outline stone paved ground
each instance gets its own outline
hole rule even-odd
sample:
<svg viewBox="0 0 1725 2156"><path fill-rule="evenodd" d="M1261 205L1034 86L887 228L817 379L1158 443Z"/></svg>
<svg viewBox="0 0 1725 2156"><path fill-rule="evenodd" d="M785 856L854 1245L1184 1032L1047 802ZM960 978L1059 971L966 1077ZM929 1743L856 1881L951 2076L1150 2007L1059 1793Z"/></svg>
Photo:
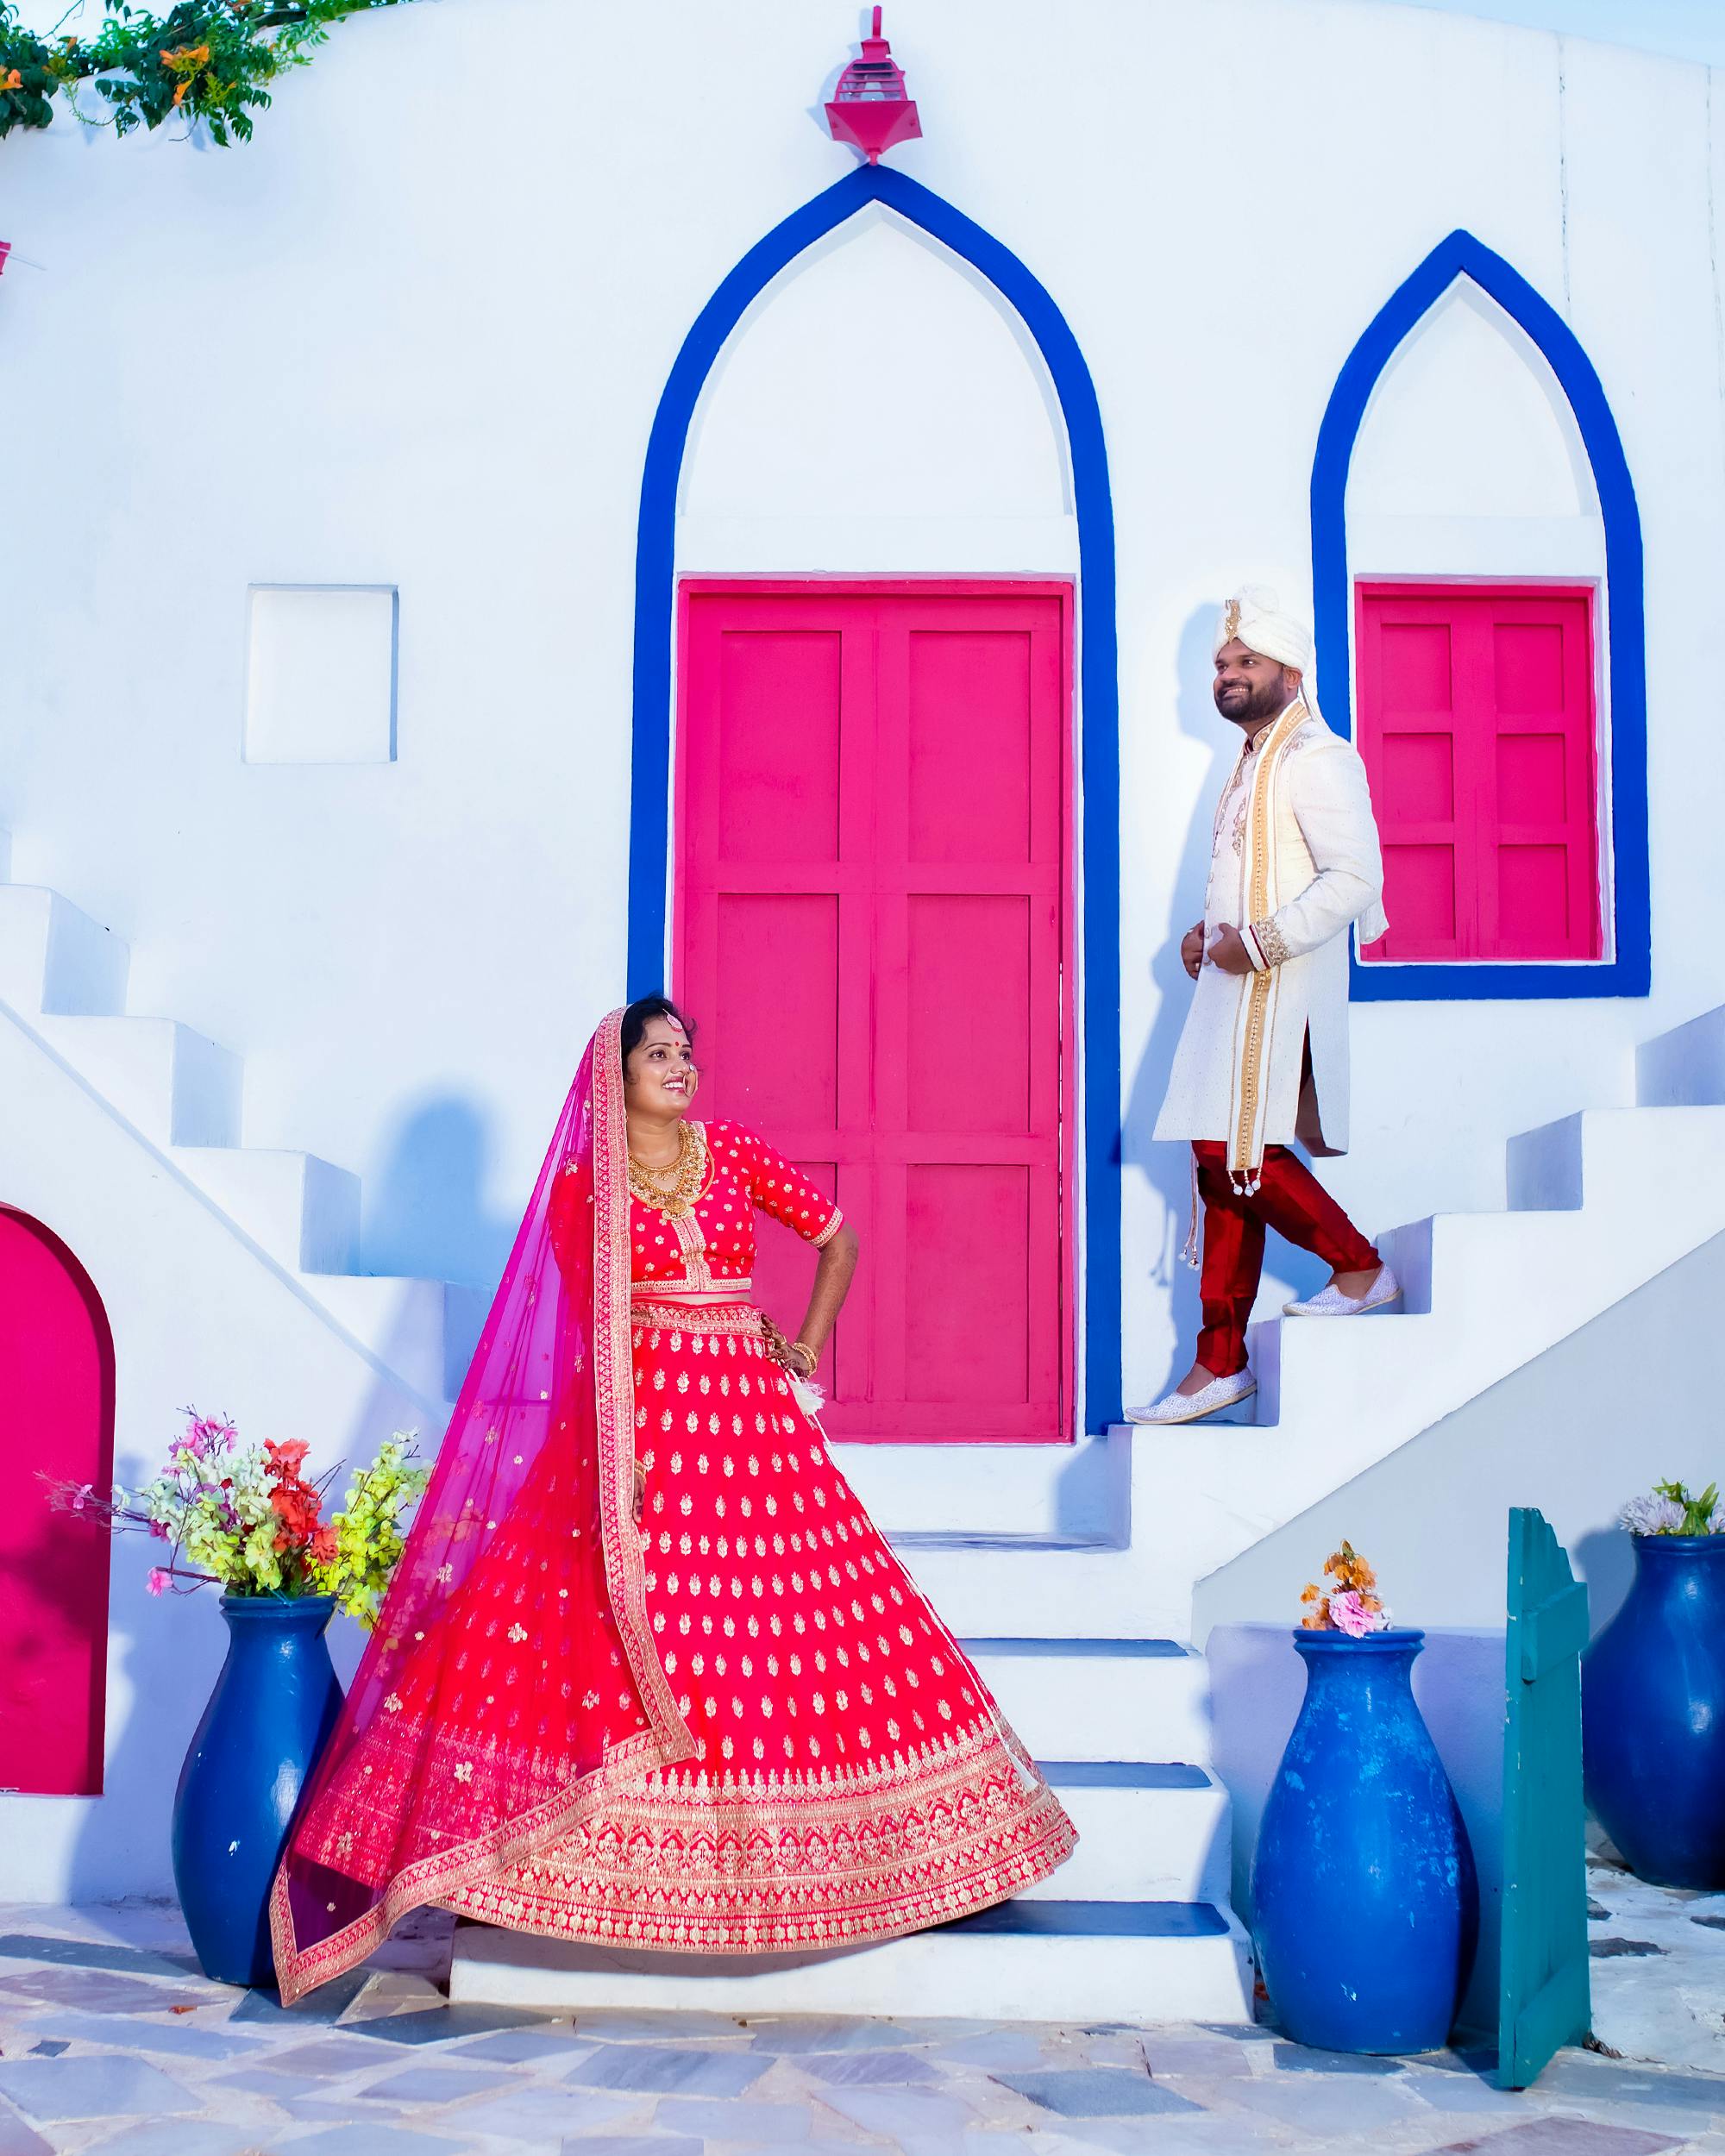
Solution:
<svg viewBox="0 0 1725 2156"><path fill-rule="evenodd" d="M448 2005L436 1984L447 1956L447 1920L432 1920L376 1965L284 2014L270 1995L238 1993L201 1978L173 1908L135 1903L76 1910L0 1907L0 2156L100 2151L106 2156L723 2156L806 2146L922 2156L1084 2156L1090 2151L1216 2156L1221 2152L1483 2152L1484 2156L1646 2156L1678 2147L1725 2156L1725 2077L1565 2052L1530 2094L1507 2096L1483 2078L1483 2061L1448 2053L1407 2061L1372 2061L1310 2053L1248 2028L995 2026L957 2018L912 2021L607 2014L556 2019Z"/></svg>
<svg viewBox="0 0 1725 2156"><path fill-rule="evenodd" d="M1605 2044L1629 2057L1698 2068L1725 2076L1725 1895L1654 1887L1634 1877L1606 1844L1587 1858L1594 2032Z"/></svg>

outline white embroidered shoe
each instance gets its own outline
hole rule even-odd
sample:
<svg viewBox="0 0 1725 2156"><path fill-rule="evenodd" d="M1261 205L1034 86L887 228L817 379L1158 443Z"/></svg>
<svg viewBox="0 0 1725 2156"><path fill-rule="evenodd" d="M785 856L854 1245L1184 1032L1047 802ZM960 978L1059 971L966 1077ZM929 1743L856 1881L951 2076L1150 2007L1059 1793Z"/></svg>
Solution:
<svg viewBox="0 0 1725 2156"><path fill-rule="evenodd" d="M1196 1394L1187 1395L1173 1390L1148 1407L1126 1410L1127 1421L1139 1425L1176 1425L1198 1420L1249 1398L1257 1391L1257 1381L1249 1369L1229 1376L1214 1377Z"/></svg>
<svg viewBox="0 0 1725 2156"><path fill-rule="evenodd" d="M1347 1317L1364 1314L1397 1302L1402 1295L1402 1286L1388 1263L1383 1263L1372 1284L1361 1297L1349 1296L1330 1283L1311 1297L1283 1306L1285 1315L1308 1315L1324 1317Z"/></svg>

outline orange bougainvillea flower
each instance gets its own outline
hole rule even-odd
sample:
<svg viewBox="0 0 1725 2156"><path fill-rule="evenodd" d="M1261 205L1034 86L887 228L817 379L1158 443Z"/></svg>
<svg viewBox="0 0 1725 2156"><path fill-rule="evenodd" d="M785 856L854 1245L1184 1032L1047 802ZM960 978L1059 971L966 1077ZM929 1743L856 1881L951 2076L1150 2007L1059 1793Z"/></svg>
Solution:
<svg viewBox="0 0 1725 2156"><path fill-rule="evenodd" d="M1314 1607L1312 1614L1301 1619L1302 1628L1356 1631L1364 1618L1386 1620L1381 1599L1376 1595L1377 1579L1373 1568L1346 1541L1327 1559L1323 1571L1330 1585L1309 1583L1300 1596L1302 1606Z"/></svg>

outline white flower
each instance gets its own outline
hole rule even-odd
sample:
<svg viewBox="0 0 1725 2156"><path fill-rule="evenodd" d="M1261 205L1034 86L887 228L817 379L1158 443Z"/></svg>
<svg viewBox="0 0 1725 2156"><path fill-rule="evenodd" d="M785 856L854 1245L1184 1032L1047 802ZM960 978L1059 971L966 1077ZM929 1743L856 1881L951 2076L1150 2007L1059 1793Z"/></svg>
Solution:
<svg viewBox="0 0 1725 2156"><path fill-rule="evenodd" d="M1622 1507L1621 1523L1632 1532L1645 1535L1676 1532L1680 1526L1684 1517L1682 1508L1668 1499L1646 1495L1632 1500Z"/></svg>

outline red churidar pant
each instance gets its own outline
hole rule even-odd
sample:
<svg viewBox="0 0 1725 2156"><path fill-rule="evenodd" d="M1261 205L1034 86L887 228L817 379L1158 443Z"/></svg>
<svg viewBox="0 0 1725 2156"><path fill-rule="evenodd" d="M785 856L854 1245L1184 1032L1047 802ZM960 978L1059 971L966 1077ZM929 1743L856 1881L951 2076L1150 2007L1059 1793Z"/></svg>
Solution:
<svg viewBox="0 0 1725 2156"><path fill-rule="evenodd" d="M1222 1142L1200 1141L1193 1144L1204 1213L1201 1292L1202 1322L1195 1359L1215 1376L1231 1375L1247 1368L1245 1327L1260 1282L1266 1225L1295 1244L1315 1253L1335 1270L1366 1270L1380 1263L1379 1255L1302 1163L1285 1146L1266 1148L1259 1188L1248 1198L1233 1189L1226 1169L1226 1147Z"/></svg>

